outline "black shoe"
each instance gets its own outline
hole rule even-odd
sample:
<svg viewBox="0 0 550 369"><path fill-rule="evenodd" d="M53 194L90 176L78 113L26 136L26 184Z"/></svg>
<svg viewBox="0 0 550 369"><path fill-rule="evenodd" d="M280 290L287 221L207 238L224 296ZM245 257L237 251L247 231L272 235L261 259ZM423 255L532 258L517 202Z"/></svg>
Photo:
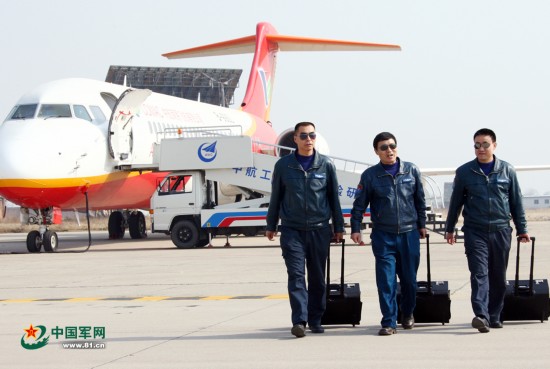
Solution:
<svg viewBox="0 0 550 369"><path fill-rule="evenodd" d="M472 327L478 329L479 332L484 333L488 333L490 330L489 324L488 324L487 320L481 317L474 317L472 321Z"/></svg>
<svg viewBox="0 0 550 369"><path fill-rule="evenodd" d="M501 321L497 321L495 322L491 322L490 324L490 328L503 328L503 323Z"/></svg>
<svg viewBox="0 0 550 369"><path fill-rule="evenodd" d="M324 327L320 325L315 325L317 326L310 326L310 331L313 333L324 333L325 331Z"/></svg>
<svg viewBox="0 0 550 369"><path fill-rule="evenodd" d="M296 324L292 327L291 332L294 336L295 336L299 338L306 336L305 325L301 324Z"/></svg>
<svg viewBox="0 0 550 369"><path fill-rule="evenodd" d="M397 331L395 328L389 327L384 327L379 330L378 335L383 336L387 336L392 335L397 333Z"/></svg>
<svg viewBox="0 0 550 369"><path fill-rule="evenodd" d="M413 328L415 323L414 317L411 314L410 316L404 317L402 320L402 327L407 330Z"/></svg>

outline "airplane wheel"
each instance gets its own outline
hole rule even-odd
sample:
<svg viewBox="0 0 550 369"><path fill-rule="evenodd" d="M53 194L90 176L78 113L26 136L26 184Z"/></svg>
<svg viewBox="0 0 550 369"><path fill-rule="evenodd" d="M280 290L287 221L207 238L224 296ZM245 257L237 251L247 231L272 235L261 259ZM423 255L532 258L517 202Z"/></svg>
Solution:
<svg viewBox="0 0 550 369"><path fill-rule="evenodd" d="M195 247L197 243L199 237L199 233L196 225L192 222L188 220L181 220L176 223L172 229L171 234L171 238L173 242L178 248L183 249L187 249Z"/></svg>
<svg viewBox="0 0 550 369"><path fill-rule="evenodd" d="M26 242L27 248L30 253L36 253L40 252L42 245L42 238L39 231L35 230L28 233Z"/></svg>
<svg viewBox="0 0 550 369"><path fill-rule="evenodd" d="M57 250L58 244L58 236L56 232L47 230L44 234L43 239L43 244L45 252L54 252Z"/></svg>
<svg viewBox="0 0 550 369"><path fill-rule="evenodd" d="M121 211L113 211L109 217L108 226L109 239L123 239L125 232L124 217Z"/></svg>
<svg viewBox="0 0 550 369"><path fill-rule="evenodd" d="M142 212L137 212L131 214L128 221L129 225L129 229L130 235L132 239L141 239L147 237L146 230L146 223L145 218Z"/></svg>

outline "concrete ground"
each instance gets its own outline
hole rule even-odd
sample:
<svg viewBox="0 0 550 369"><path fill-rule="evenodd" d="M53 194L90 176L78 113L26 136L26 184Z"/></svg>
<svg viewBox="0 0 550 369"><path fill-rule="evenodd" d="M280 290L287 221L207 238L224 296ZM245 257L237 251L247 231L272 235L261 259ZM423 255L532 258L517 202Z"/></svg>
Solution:
<svg viewBox="0 0 550 369"><path fill-rule="evenodd" d="M548 368L550 364L550 334L548 322L532 321L505 322L505 329L494 329L484 335L471 327L470 285L463 244L447 245L439 234L431 234L432 280L448 280L451 293L451 319L449 324L418 324L410 331L399 330L397 335L386 337L378 336L380 316L374 276L374 261L370 246L347 245L345 281L360 283L363 305L361 325L355 326L327 326L324 334L309 334L299 340L290 334L290 310L286 289L286 273L278 244L263 237L231 239L232 247L224 248L225 238L213 239L214 247L189 250L177 250L166 236L152 235L143 240L108 241L105 232L92 232L92 245L86 253L27 254L25 244L26 234L0 234L0 368L287 368L291 367L308 368ZM530 234L537 237L535 279L547 279L550 275L550 232L547 221L530 222ZM87 233L79 232L60 233L60 251L82 251L88 243ZM521 279L528 278L529 246L521 250ZM339 281L339 248L335 247L331 276L334 283ZM516 248L514 244L510 258L509 279L514 277ZM105 347L76 349L64 348L67 343ZM424 246L423 257L419 272L419 280L425 279ZM31 325L36 329L36 337L26 338ZM23 348L39 346L49 334L48 344L32 350Z"/></svg>

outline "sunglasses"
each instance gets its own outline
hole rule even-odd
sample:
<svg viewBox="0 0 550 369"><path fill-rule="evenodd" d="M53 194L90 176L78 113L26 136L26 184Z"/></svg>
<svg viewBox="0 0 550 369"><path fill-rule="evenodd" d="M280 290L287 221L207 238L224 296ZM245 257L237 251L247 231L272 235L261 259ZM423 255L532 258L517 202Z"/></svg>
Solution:
<svg viewBox="0 0 550 369"><path fill-rule="evenodd" d="M309 133L301 133L298 135L301 140L307 140L308 136L311 140L315 140L316 138L316 134L315 132L311 132Z"/></svg>
<svg viewBox="0 0 550 369"><path fill-rule="evenodd" d="M488 149L491 145L491 143L485 142L481 143L475 143L474 146L475 149L481 149L479 148Z"/></svg>
<svg viewBox="0 0 550 369"><path fill-rule="evenodd" d="M381 145L378 149L380 151L386 151L389 147L391 150L395 150L397 147L398 146L394 143L390 144L385 144Z"/></svg>

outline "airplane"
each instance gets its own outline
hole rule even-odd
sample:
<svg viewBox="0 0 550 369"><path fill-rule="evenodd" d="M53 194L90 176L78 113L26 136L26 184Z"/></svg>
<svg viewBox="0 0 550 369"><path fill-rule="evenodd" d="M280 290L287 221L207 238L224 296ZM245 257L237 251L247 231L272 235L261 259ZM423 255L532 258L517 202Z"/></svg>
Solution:
<svg viewBox="0 0 550 369"><path fill-rule="evenodd" d="M183 130L206 129L213 131L229 131L251 136L255 143L253 149L258 152L274 151L271 145L292 146L292 132L289 128L278 135L269 120L277 51L400 51L399 45L380 44L279 35L271 23L257 23L255 35L163 54L168 59L254 53L246 92L239 109L231 109L94 80L76 78L57 80L38 86L21 97L0 127L0 197L21 207L22 220L39 228L28 233L26 243L29 252L55 252L58 247L58 235L48 227L61 222L61 209L90 210L112 210L108 222L109 237L113 239L123 238L127 227L131 237L137 239L146 237L146 222L143 213L136 209L148 209L150 198L164 173L148 170L128 170L126 163L148 161L153 154L152 145L162 137L177 137ZM318 135L317 149L321 152L328 150L328 146L322 136Z"/></svg>

